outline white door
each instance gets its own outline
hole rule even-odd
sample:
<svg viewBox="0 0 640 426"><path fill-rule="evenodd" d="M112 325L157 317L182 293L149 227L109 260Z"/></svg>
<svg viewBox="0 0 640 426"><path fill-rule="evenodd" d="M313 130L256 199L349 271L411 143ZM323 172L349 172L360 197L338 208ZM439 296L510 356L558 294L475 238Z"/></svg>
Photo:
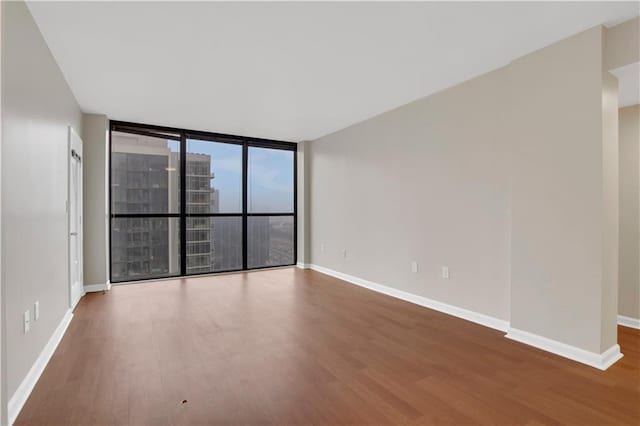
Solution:
<svg viewBox="0 0 640 426"><path fill-rule="evenodd" d="M69 126L69 148L68 152L69 158L69 190L68 213L69 225L68 223L69 235L69 278L70 308L73 309L83 294L83 262L82 255L83 247L82 222L82 141L78 135Z"/></svg>

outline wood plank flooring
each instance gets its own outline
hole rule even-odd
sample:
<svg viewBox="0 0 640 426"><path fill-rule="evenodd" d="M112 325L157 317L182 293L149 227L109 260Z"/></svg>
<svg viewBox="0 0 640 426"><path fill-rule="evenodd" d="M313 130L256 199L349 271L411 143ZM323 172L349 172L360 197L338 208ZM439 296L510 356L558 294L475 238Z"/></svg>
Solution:
<svg viewBox="0 0 640 426"><path fill-rule="evenodd" d="M348 284L317 272L291 268L247 273L119 286L106 293L90 293L80 301L69 329L18 418L16 425L388 425L482 424L501 425L640 425L640 331L619 326L619 340L625 357L605 372L503 338L503 333Z"/></svg>

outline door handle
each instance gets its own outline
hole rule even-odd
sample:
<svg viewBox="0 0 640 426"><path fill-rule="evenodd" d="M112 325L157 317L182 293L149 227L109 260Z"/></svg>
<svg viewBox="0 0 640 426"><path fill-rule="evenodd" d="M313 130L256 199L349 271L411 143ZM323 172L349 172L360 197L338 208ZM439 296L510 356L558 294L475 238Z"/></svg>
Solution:
<svg viewBox="0 0 640 426"><path fill-rule="evenodd" d="M71 232L70 235L72 236L76 236L79 234L76 232Z"/></svg>

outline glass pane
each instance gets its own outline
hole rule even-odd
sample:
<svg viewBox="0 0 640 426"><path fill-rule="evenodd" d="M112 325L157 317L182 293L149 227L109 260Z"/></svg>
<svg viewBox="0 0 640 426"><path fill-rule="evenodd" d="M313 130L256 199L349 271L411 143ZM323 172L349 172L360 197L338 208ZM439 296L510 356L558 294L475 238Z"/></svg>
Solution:
<svg viewBox="0 0 640 426"><path fill-rule="evenodd" d="M292 216L250 216L247 223L248 249L248 268L271 266L289 265L294 263L294 221Z"/></svg>
<svg viewBox="0 0 640 426"><path fill-rule="evenodd" d="M187 139L187 156L186 163L187 177L186 181L187 201L186 209L187 213L242 213L242 145Z"/></svg>
<svg viewBox="0 0 640 426"><path fill-rule="evenodd" d="M111 191L112 213L116 214L139 213L178 213L180 202L179 198L180 170L180 145L178 141L113 131L111 145Z"/></svg>
<svg viewBox="0 0 640 426"><path fill-rule="evenodd" d="M114 218L112 222L111 251L112 271L111 282L179 275L180 271L180 227L178 218Z"/></svg>
<svg viewBox="0 0 640 426"><path fill-rule="evenodd" d="M293 151L252 147L248 148L248 213L293 213L294 187L294 155Z"/></svg>
<svg viewBox="0 0 640 426"><path fill-rule="evenodd" d="M186 252L187 260L187 274L192 274L242 269L242 217L187 217L187 226Z"/></svg>

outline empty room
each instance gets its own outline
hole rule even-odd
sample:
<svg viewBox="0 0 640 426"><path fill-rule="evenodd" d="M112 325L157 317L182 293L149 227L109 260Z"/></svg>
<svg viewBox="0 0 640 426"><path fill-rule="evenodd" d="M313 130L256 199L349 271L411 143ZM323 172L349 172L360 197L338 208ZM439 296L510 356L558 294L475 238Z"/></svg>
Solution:
<svg viewBox="0 0 640 426"><path fill-rule="evenodd" d="M502 2L41 1L0 1L0 426L337 425L640 425L640 1Z"/></svg>

